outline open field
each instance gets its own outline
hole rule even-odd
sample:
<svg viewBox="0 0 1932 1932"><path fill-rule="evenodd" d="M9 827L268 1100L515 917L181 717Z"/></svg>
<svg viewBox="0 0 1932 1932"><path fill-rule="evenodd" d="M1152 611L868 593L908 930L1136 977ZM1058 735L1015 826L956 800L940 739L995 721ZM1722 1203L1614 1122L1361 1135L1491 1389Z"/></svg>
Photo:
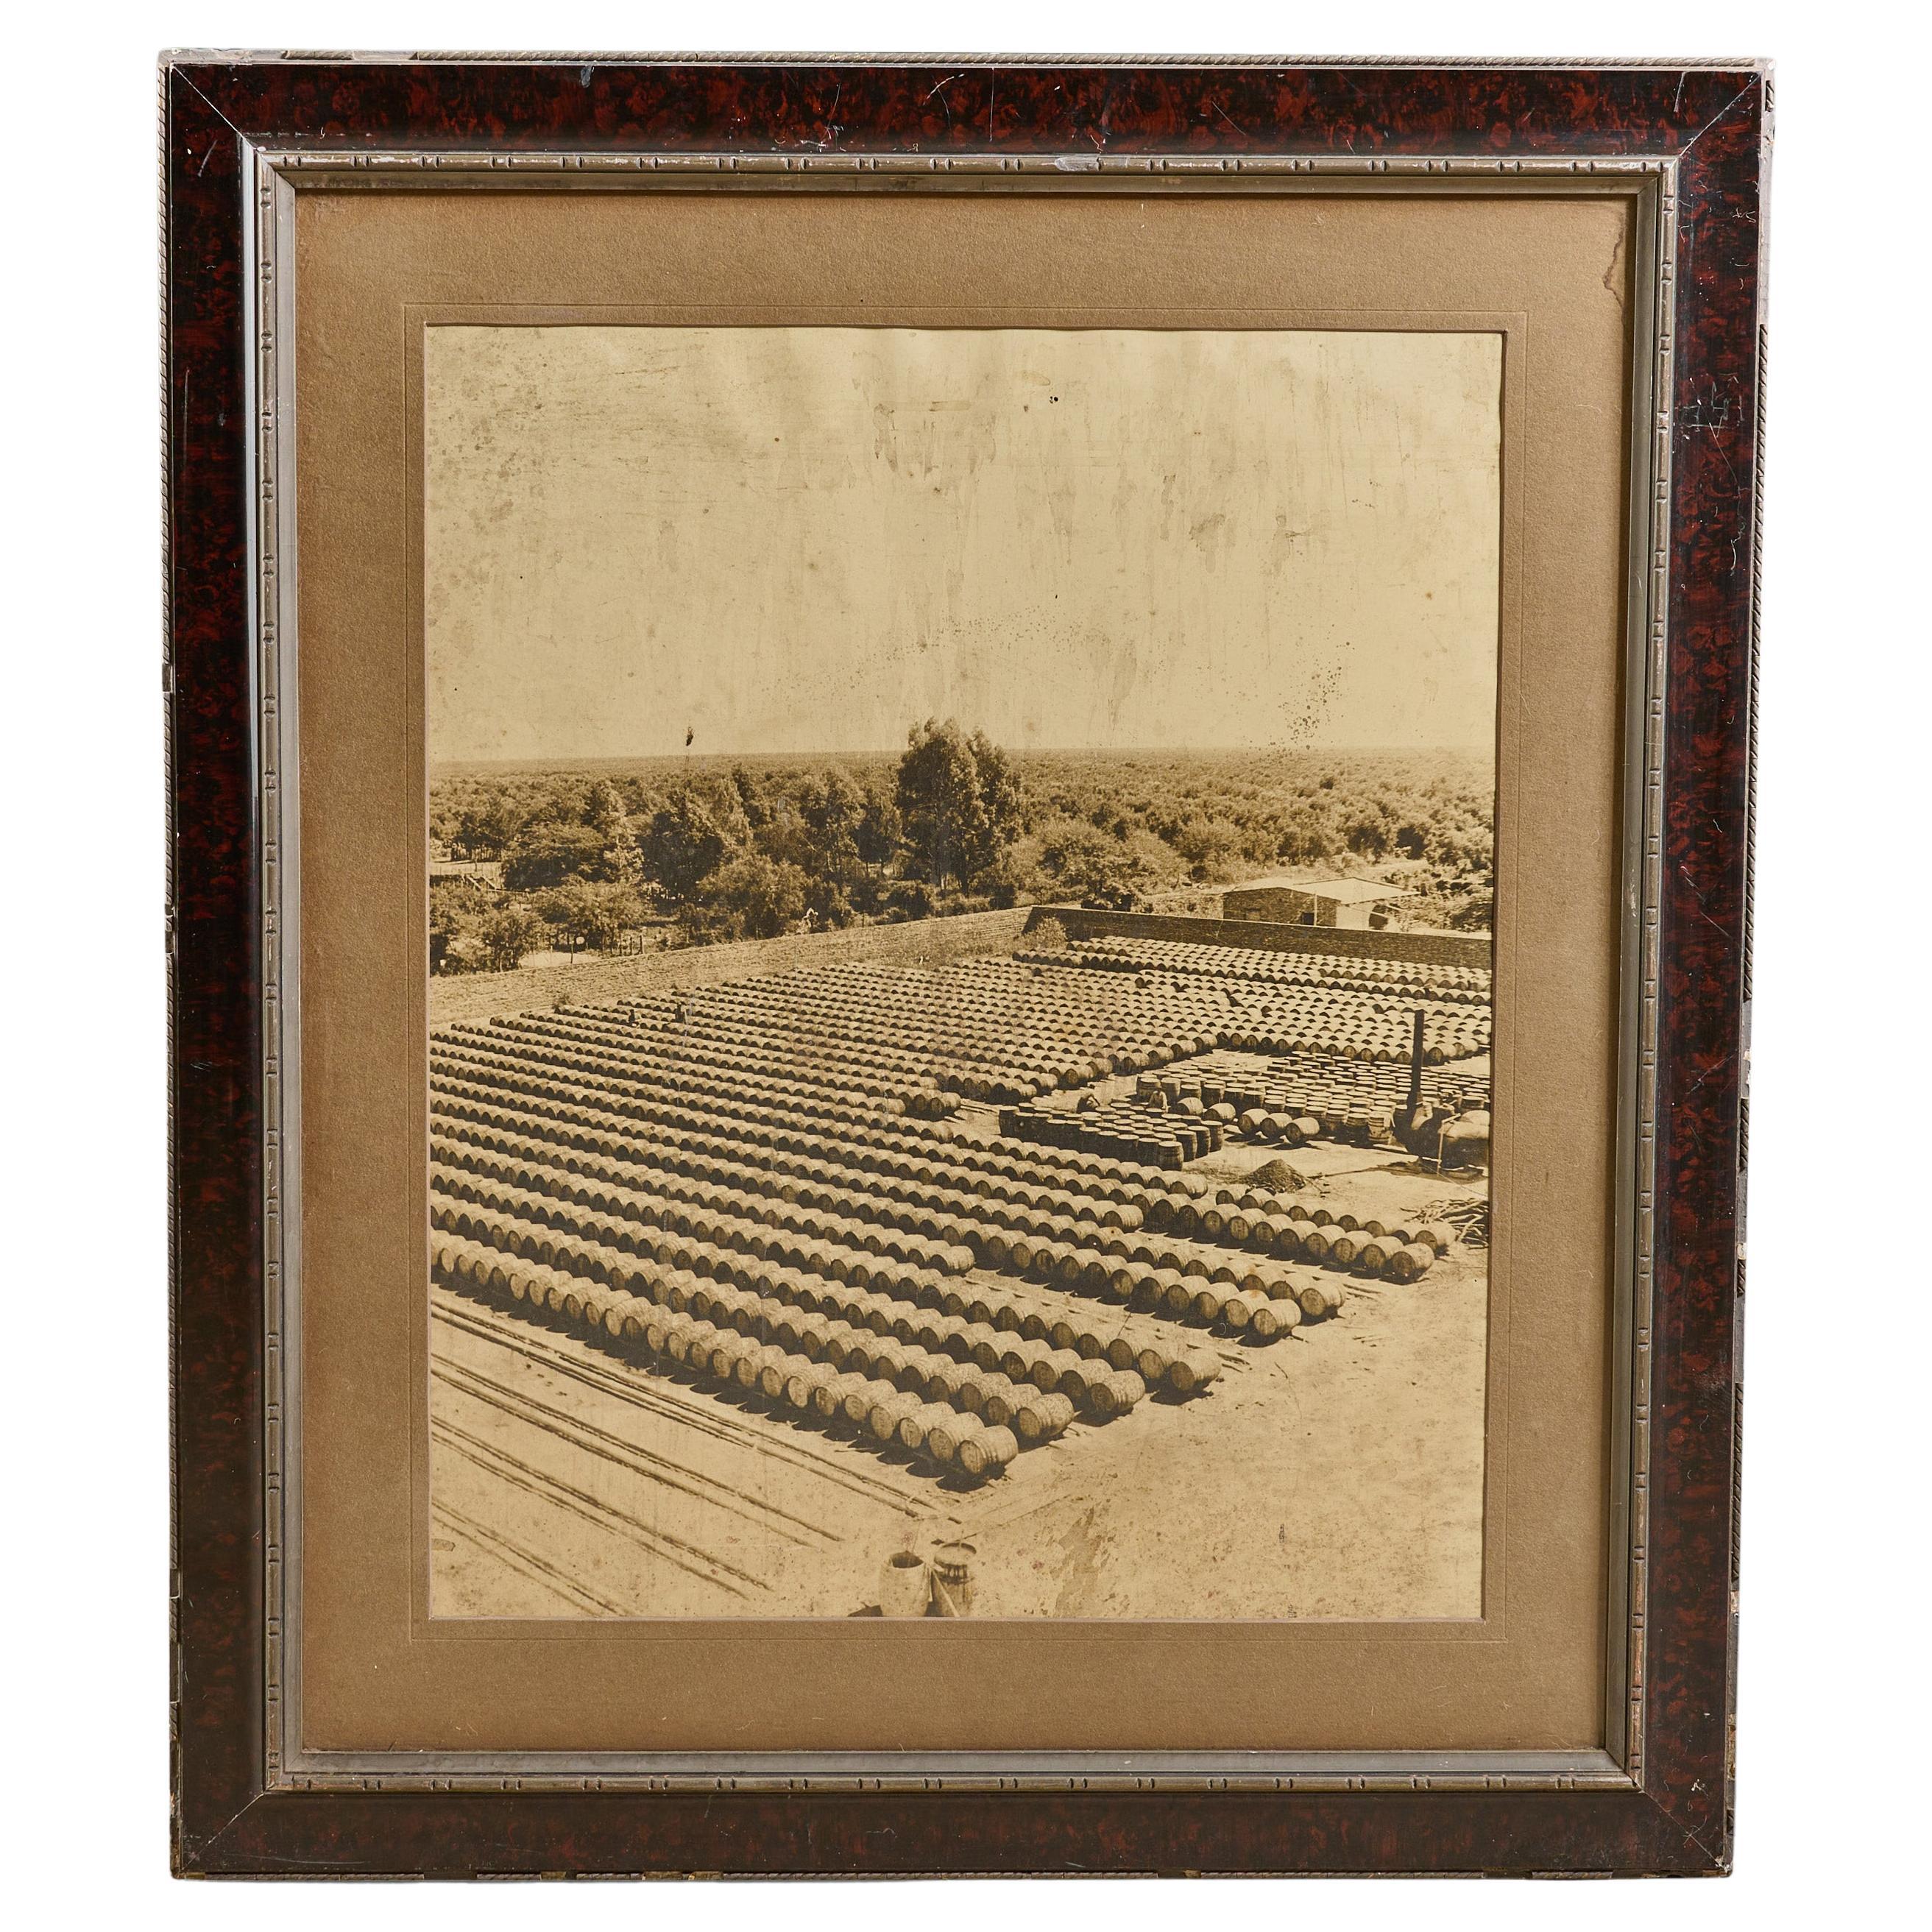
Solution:
<svg viewBox="0 0 1932 1932"><path fill-rule="evenodd" d="M970 1541L975 1615L1456 1616L1479 1612L1486 1258L1436 1215L1485 1194L1393 1144L1384 1076L1420 1012L1442 1119L1486 1096L1486 976L1361 962L1196 948L1156 968L1107 947L1014 958L1015 914L993 915L941 958L916 945L968 918L636 959L619 998L473 1020L443 1012L431 1046L434 1606L439 1616L856 1615L878 1605L888 1558ZM692 977L640 985L638 972L682 960Z"/></svg>

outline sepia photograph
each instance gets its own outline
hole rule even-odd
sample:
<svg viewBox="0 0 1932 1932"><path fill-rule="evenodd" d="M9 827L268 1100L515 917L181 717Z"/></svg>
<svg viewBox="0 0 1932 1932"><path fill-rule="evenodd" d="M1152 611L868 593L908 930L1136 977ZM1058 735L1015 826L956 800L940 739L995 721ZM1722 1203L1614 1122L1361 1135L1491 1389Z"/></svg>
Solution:
<svg viewBox="0 0 1932 1932"><path fill-rule="evenodd" d="M422 605L427 640L430 1611L436 1618L847 1618L1471 1619L1483 1614L1503 338L1456 330L693 327L597 323L430 326L423 354Z"/></svg>

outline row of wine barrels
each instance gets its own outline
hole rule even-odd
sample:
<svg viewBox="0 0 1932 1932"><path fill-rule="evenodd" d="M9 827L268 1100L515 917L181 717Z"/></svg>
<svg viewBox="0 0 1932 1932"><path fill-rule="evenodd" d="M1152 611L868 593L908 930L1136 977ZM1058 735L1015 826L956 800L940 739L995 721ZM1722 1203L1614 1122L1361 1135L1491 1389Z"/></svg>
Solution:
<svg viewBox="0 0 1932 1932"><path fill-rule="evenodd" d="M800 1355L782 1340L764 1341L703 1315L662 1311L622 1291L590 1289L570 1277L514 1262L490 1260L471 1245L466 1256L446 1243L436 1253L438 1277L461 1286L489 1286L631 1338L689 1368L800 1412L809 1408L829 1420L834 1402L848 1424L980 1475L1005 1466L1021 1444L1036 1444L1057 1438L1075 1419L1075 1401L1063 1390L1046 1390L1005 1374L950 1364L940 1376L923 1378L876 1372L881 1360L856 1354L816 1359ZM1078 1384L1090 1412L1100 1418L1125 1412L1145 1395L1143 1378L1102 1366ZM962 1460L959 1450L968 1442L982 1441L981 1451Z"/></svg>
<svg viewBox="0 0 1932 1932"><path fill-rule="evenodd" d="M760 1170L724 1163L595 1160L569 1170L544 1161L534 1145L523 1157L506 1154L448 1158L512 1183L588 1206L626 1204L633 1196L714 1206L736 1219L787 1232L806 1233L817 1226L826 1235L870 1252L957 1274L972 1266L976 1223L889 1203L858 1189L775 1186ZM1036 1223L1100 1234L1099 1223L1059 1222L1056 1216L1028 1216ZM587 1170L610 1186L602 1188L576 1176ZM699 1180L687 1181L683 1173L694 1166Z"/></svg>
<svg viewBox="0 0 1932 1932"><path fill-rule="evenodd" d="M964 1205L964 1204L958 1204L958 1205ZM1236 1232L1238 1232L1238 1231Z"/></svg>
<svg viewBox="0 0 1932 1932"><path fill-rule="evenodd" d="M1324 1135L1336 1135L1352 1120L1377 1124L1385 1119L1401 1133L1399 1116L1406 1108L1410 1077L1408 1065L1337 1060L1326 1056L1294 1055L1274 1059L1264 1070L1252 1061L1237 1062L1232 1056L1216 1056L1215 1078L1242 1114L1253 1111L1315 1120ZM1425 1106L1454 1114L1466 1107L1486 1104L1490 1090L1486 1076L1430 1068L1423 1075Z"/></svg>
<svg viewBox="0 0 1932 1932"><path fill-rule="evenodd" d="M1108 1074L1126 1058L1168 1055L1195 1049L1197 1040L1153 1038L1112 1042L1112 1050L1090 1054L1090 1027L1058 1027L1052 1003L1034 1002L1021 1024L962 1024L962 1007L970 1004L970 989L956 987L941 1024L931 1004L914 1008L874 994L866 1003L875 1010L867 1023L839 1024L826 1036L857 1054L896 1053L882 1042L904 1040L909 1030L923 1036L927 1055L895 1054L898 1060L930 1067L939 1080L988 1098L1003 1084L1040 1090L1078 1085ZM788 1037L827 1008L824 1002L782 1002L737 988L734 1021L724 1023L732 1038L754 1041L760 1014L786 1022L780 1030ZM893 1023L895 1005L902 1016L921 1022L910 1029Z"/></svg>
<svg viewBox="0 0 1932 1932"><path fill-rule="evenodd" d="M1111 1068L1080 1055L1076 1040L1084 1043L1094 1013L1090 1003L1034 998L1021 1010L978 1007L970 973L954 970L947 998L923 1002L892 997L892 982L878 982L856 1001L778 997L767 982L734 988L731 1016L722 1022L742 1033L752 1026L776 1022L784 1034L806 1033L849 1044L856 1050L916 1037L936 1059L997 1067L1004 1064L1059 1075L1064 1084L1078 1084L1102 1076ZM709 1012L682 1022L686 1030L694 1024L719 1024L721 1016ZM639 1024L662 1026L662 1015Z"/></svg>
<svg viewBox="0 0 1932 1932"><path fill-rule="evenodd" d="M1244 980L1305 981L1348 987L1367 980L1397 993L1420 985L1436 988L1438 998L1455 991L1487 998L1491 982L1489 968L1400 960L1374 956L1354 956L1280 952L1115 935L1082 940L1066 953L1038 956L1053 963L1108 965L1131 971L1154 966L1166 971Z"/></svg>
<svg viewBox="0 0 1932 1932"><path fill-rule="evenodd" d="M633 1083L702 1094L715 1086L728 1090L754 1083L807 1110L829 1100L848 1106L860 1094L884 1106L932 1083L914 1075L897 1078L872 1078L858 1068L811 1065L776 1045L762 1055L748 1053L718 1055L668 1043L661 1052L644 1054L548 1034L531 1026L499 1025L490 1029L454 1030L442 1040L448 1050L497 1054L528 1066L569 1072L583 1080Z"/></svg>
<svg viewBox="0 0 1932 1932"><path fill-rule="evenodd" d="M611 1060L608 1058L602 1064L611 1067L614 1064L624 1064L632 1073L640 1072L640 1060L648 1057L640 1057L640 1054L634 1054L629 1060ZM834 1066L836 1063L836 1052L817 1069L818 1072L825 1072L825 1066ZM766 1060L760 1064L769 1064L769 1054Z"/></svg>
<svg viewBox="0 0 1932 1932"><path fill-rule="evenodd" d="M1401 1002L1406 1005L1435 998L1430 988L1404 980L1394 962L1376 962L1380 970L1372 976L1330 974L1315 979L1306 970L1248 976L1262 986L1340 1015ZM1024 1028L994 1024L994 1036L1023 1042L1052 1029L1058 1016L1093 1010L1092 1004L1067 998L1068 982L1078 977L1063 960L1050 980L1037 980L1038 996L1026 1010ZM1137 980L1136 986L1148 996L1132 1009L1158 1012L1166 1018L1173 1012L1192 1011L1208 1018L1212 1010L1199 995L1190 995L1184 983L1164 978ZM926 1015L940 1004L956 1013L970 1006L975 996L975 976L955 968L928 998ZM1436 1002L1448 1006L1484 1004L1483 988L1456 987L1456 998ZM892 1006L883 986L867 997L865 1004ZM1102 1010L1114 1024L1121 1021L1121 1004L1116 999ZM1224 968L1239 950L1219 949ZM1033 968L1055 964L1042 956L1029 956ZM780 1003L771 1010L791 1015L797 1006ZM1094 964L1091 955L1082 955L1078 964ZM863 1027L846 1029L856 1035L864 1034Z"/></svg>
<svg viewBox="0 0 1932 1932"><path fill-rule="evenodd" d="M463 1097L510 1108L580 1130L598 1130L634 1139L641 1127L674 1126L692 1120L710 1120L745 1138L811 1136L840 1139L848 1135L875 1133L890 1118L872 1110L827 1108L813 1115L759 1100L712 1094L700 1101L685 1094L591 1093L574 1082L516 1081L504 1070L466 1059L452 1059L433 1050L430 1067L434 1087Z"/></svg>
<svg viewBox="0 0 1932 1932"><path fill-rule="evenodd" d="M550 1051L521 1040L453 1039L442 1034L432 1043L434 1051L475 1066L490 1067L496 1077L526 1092L542 1090L540 1083L568 1083L571 1091L595 1093L616 1102L653 1098L712 1104L732 1102L783 1110L813 1121L887 1119L903 1116L904 1100L898 1094L868 1094L851 1085L796 1082L770 1069L739 1072L704 1064L643 1062L632 1066L589 1051Z"/></svg>
<svg viewBox="0 0 1932 1932"><path fill-rule="evenodd" d="M678 1024L609 1026L584 1013L524 1016L519 1021L496 1024L514 1026L534 1036L571 1040L638 1061L676 1054L689 1058L709 1058L718 1065L760 1058L774 1066L787 1060L814 1071L855 1067L902 1076L915 1082L932 1079L926 1058L893 1045L859 1040L826 1040L790 1032L776 1036L767 1029L700 1018Z"/></svg>
<svg viewBox="0 0 1932 1932"><path fill-rule="evenodd" d="M638 1268L627 1256L568 1236L547 1241L530 1238L542 1232L496 1214L469 1214L438 1198L431 1216L435 1226L541 1258L571 1274L581 1274L705 1318L722 1308L749 1313L767 1328L782 1328L787 1344L813 1358L853 1354L869 1362L904 1365L908 1348L967 1361L1035 1382L1048 1393L1063 1384L1077 1397L1089 1378L1082 1364L1095 1360L1115 1370L1133 1366L1139 1351L1133 1340L1066 1318L1028 1335L1007 1298L978 1294L955 1307L927 1306L832 1283L815 1285L790 1270L734 1266L716 1251L680 1250L677 1258ZM1214 1378L1190 1371L1165 1378L1178 1393L1196 1393Z"/></svg>
<svg viewBox="0 0 1932 1932"><path fill-rule="evenodd" d="M675 1101L712 1106L754 1105L808 1125L840 1124L903 1116L902 1102L878 1101L861 1103L837 1097L836 1089L811 1096L784 1091L781 1084L670 1077L620 1079L483 1048L432 1043L432 1069L499 1088L530 1102L542 1097L577 1105L593 1096L598 1105L628 1114L638 1102Z"/></svg>
<svg viewBox="0 0 1932 1932"><path fill-rule="evenodd" d="M795 1040L748 1034L741 1045L722 1037L708 1039L683 1033L651 1040L636 1038L622 1042L554 1018L528 1016L517 1020L492 1022L484 1037L500 1042L510 1042L528 1057L558 1064L581 1064L619 1076L686 1066L698 1076L722 1073L786 1081L798 1086L902 1096L934 1085L929 1072L911 1057L856 1050L835 1054L815 1050Z"/></svg>
<svg viewBox="0 0 1932 1932"><path fill-rule="evenodd" d="M562 1277L544 1282L525 1265L512 1263L507 1272L473 1256L458 1256L446 1246L437 1253L439 1276L458 1286L501 1282L514 1297L636 1340L671 1360L748 1394L830 1420L834 1413L881 1441L895 1441L977 1478L998 1473L1018 1452L1020 1438L1009 1428L860 1372L843 1372L697 1316L659 1311L618 1290L587 1291ZM1070 1406L1035 1390L1016 1405L1030 1442L1048 1440L1070 1420Z"/></svg>
<svg viewBox="0 0 1932 1932"><path fill-rule="evenodd" d="M439 1172L442 1186L455 1196L503 1210L562 1234L577 1234L624 1252L658 1252L668 1238L680 1237L824 1273L842 1282L870 1279L874 1263L888 1258L884 1252L852 1244L866 1236L864 1225L808 1213L792 1216L819 1232L772 1226L745 1215L706 1210L670 1200L610 1190L610 1206L602 1212L548 1192L523 1188L446 1166ZM933 1273L964 1274L974 1265L971 1250L900 1240L890 1259Z"/></svg>
<svg viewBox="0 0 1932 1932"><path fill-rule="evenodd" d="M1216 1320L1228 1304L1202 1295L1202 1286L1222 1283L1279 1298L1287 1277L1267 1269L1125 1235L1114 1237L1105 1250L1063 1242L1018 1242L1002 1252L1004 1264L1069 1288L1166 1312L1179 1320ZM836 1281L864 1288L875 1280L916 1298L926 1292L920 1281L938 1277L938 1270L882 1261L876 1269L864 1252L823 1243L793 1242L770 1234L755 1222L726 1216L663 1211L648 1202L637 1211L666 1221L675 1232L760 1259L774 1259L826 1274ZM590 1208L572 1213L551 1205L553 1195L506 1185L481 1185L460 1169L448 1172L451 1149L439 1143L446 1190L550 1228L586 1236L625 1252L665 1252L664 1244L640 1238L630 1226L602 1220ZM1357 1263L1357 1246L1328 1227L1282 1223L1279 1229L1284 1246L1294 1234L1306 1236L1303 1252L1339 1266ZM625 1198L622 1190L580 1190L615 1207ZM573 1192L567 1178L559 1174L552 1184L568 1198ZM490 1165L486 1156L469 1165Z"/></svg>
<svg viewBox="0 0 1932 1932"><path fill-rule="evenodd" d="M862 1291L875 1284L900 1298L909 1316L922 1304L954 1312L986 1308L998 1311L998 1318L1017 1329L1044 1336L1048 1328L1048 1316L1036 1309L1021 1312L1008 1298L995 1291L961 1289L956 1294L941 1296L942 1278L936 1271L904 1263L869 1270L862 1257L834 1256L825 1266L832 1282ZM466 1162L463 1149L436 1141L431 1148L444 1174L446 1190L462 1199L482 1196L485 1203L554 1226L559 1216L541 1215L541 1200L550 1197L540 1193L535 1198L521 1189L478 1190L458 1178L468 1166L490 1165L490 1157ZM1164 1295L1141 1292L1140 1277L1129 1271L1122 1279L1117 1298L1138 1300L1143 1306L1161 1306L1177 1318L1213 1321L1220 1312L1222 1301L1199 1292L1197 1281L1171 1269L1160 1270ZM1036 1257L1058 1264L1048 1277L1097 1294L1108 1291L1110 1256L1058 1243ZM759 1260L770 1258L772 1245L754 1234L736 1243L736 1250ZM1228 1265L1222 1270L1230 1283L1282 1289ZM1065 1324L1084 1346L1091 1331L1076 1322ZM613 1244L620 1252L635 1252L638 1244L620 1239ZM586 1220L573 1224L577 1232L592 1232ZM724 1223L706 1222L718 1233L728 1232ZM1240 1304L1236 1303L1232 1318L1239 1326ZM874 1297L861 1296L847 1299L876 1300Z"/></svg>
<svg viewBox="0 0 1932 1932"><path fill-rule="evenodd" d="M1174 1184L1148 1170L1137 1170L1087 1156L1069 1157L1046 1150L1032 1150L1040 1159L1025 1159L1017 1143L985 1148L960 1142L938 1128L901 1134L890 1130L899 1124L877 1116L827 1124L754 1102L716 1098L706 1108L638 1098L607 1096L604 1111L614 1130L634 1132L628 1124L638 1119L668 1126L691 1118L710 1120L740 1136L794 1149L818 1144L860 1167L895 1164L901 1172L914 1173L925 1160L943 1163L968 1183L974 1174L1022 1178L1033 1168L1042 1185L1054 1180L1116 1203L1168 1192ZM432 1075L441 1083L468 1090L473 1085L432 1058ZM559 1083L547 1083L554 1100L571 1090ZM1186 1176L1178 1184L1184 1193L1196 1178Z"/></svg>

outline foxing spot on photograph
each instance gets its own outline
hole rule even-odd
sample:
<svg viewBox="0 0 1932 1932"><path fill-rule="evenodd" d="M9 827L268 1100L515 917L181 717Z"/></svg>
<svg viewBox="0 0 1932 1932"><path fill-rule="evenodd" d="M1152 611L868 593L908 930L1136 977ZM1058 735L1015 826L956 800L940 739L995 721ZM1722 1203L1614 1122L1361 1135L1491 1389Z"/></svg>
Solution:
<svg viewBox="0 0 1932 1932"><path fill-rule="evenodd" d="M1500 338L1431 332L438 326L425 332L424 573L428 694L431 1612L440 1618L1470 1618L1482 1613L1502 400Z"/></svg>

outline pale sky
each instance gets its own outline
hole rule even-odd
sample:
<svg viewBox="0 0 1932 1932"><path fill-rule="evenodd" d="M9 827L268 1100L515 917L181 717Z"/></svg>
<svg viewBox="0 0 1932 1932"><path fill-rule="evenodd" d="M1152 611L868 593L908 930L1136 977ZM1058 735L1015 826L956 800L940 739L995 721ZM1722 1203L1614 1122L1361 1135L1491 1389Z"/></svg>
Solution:
<svg viewBox="0 0 1932 1932"><path fill-rule="evenodd" d="M1501 337L1480 334L1211 331L437 326L427 332L425 536L430 762L639 757L694 752L840 752L898 748L916 719L950 716L1014 748L1295 746L1492 748L1498 605Z"/></svg>

